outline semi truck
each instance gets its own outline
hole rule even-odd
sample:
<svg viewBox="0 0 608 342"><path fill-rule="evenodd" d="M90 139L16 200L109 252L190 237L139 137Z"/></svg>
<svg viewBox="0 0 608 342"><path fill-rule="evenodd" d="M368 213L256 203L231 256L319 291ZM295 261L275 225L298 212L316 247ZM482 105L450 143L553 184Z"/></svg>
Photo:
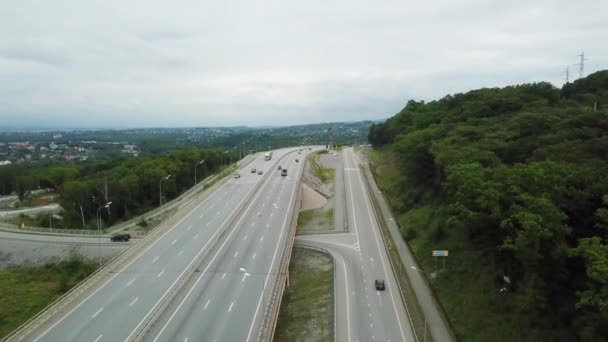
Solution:
<svg viewBox="0 0 608 342"><path fill-rule="evenodd" d="M272 152L267 152L266 154L265 152L264 158L266 161L271 160L272 156Z"/></svg>

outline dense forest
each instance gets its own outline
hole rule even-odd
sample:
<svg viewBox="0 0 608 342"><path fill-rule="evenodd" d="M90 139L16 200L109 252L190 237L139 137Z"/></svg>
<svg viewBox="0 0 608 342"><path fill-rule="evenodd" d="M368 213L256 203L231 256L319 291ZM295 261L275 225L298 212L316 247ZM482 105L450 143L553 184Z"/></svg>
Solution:
<svg viewBox="0 0 608 342"><path fill-rule="evenodd" d="M163 201L170 200L194 185L195 173L198 181L219 170L222 166L238 159L239 151L231 150L224 153L219 149L200 149L193 146L168 153L141 158L125 157L108 161L95 161L73 162L56 165L21 166L15 165L0 167L0 195L15 193L22 199L26 197L29 191L42 188L54 189L58 194L63 211L63 226L70 228L95 228L95 219L99 208L104 207L106 203L112 202L108 210L103 209L104 221L109 224L125 220L159 205L161 180Z"/></svg>
<svg viewBox="0 0 608 342"><path fill-rule="evenodd" d="M544 82L499 88L489 88L451 95L430 103L409 101L403 110L383 123L370 127L369 140L377 151L375 172L399 218L402 232L423 264L430 271L435 271L430 255L431 249L450 249L446 274L438 274L435 287L459 338L466 340L490 340L599 341L608 339L608 71L601 71L558 88Z"/></svg>

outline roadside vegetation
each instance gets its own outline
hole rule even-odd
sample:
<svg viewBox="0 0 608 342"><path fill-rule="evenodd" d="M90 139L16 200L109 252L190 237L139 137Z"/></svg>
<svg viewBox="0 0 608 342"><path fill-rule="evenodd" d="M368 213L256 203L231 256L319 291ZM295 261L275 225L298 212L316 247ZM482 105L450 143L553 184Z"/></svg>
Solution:
<svg viewBox="0 0 608 342"><path fill-rule="evenodd" d="M53 189L58 196L58 201L63 209L60 220L53 220L53 228L96 229L96 218L98 214L102 217L102 222L109 225L125 221L158 206L160 202L160 188L162 179L162 196L165 203L175 198L194 185L195 167L198 181L218 171L231 160L237 160L240 151L230 150L231 156L219 149L202 149L191 147L164 154L141 158L119 158L108 161L94 161L74 162L57 165L24 166L18 165L11 165L0 168L0 195L16 192L21 201L26 200L31 190L41 188ZM49 225L49 215L41 215L30 223L45 227ZM103 208L107 202L112 202L109 208ZM203 164L198 163L205 160Z"/></svg>
<svg viewBox="0 0 608 342"><path fill-rule="evenodd" d="M319 151L318 153L314 153L309 156L308 159L310 163L310 168L313 172L315 176L325 184L333 183L335 176L335 170L331 168L325 168L320 164L319 159ZM328 152L323 152L326 153Z"/></svg>
<svg viewBox="0 0 608 342"><path fill-rule="evenodd" d="M8 269L0 270L0 339L18 327L60 296L91 274L96 268L96 264L74 252L68 259L57 263L50 263L43 266L22 266Z"/></svg>
<svg viewBox="0 0 608 342"><path fill-rule="evenodd" d="M334 267L333 258L326 253L311 249L300 247L294 247L289 269L290 275L290 286L286 290L283 297L274 338L275 341L333 341L334 335Z"/></svg>
<svg viewBox="0 0 608 342"><path fill-rule="evenodd" d="M448 96L428 103L410 100L402 111L385 122L371 126L369 138L376 150L372 155L376 177L397 216L403 234L427 273L437 272L432 284L442 303L460 340L475 341L546 341L605 340L608 330L608 168L608 71L602 71L568 84L560 90L547 83L528 84L497 89L483 89ZM449 249L446 267L440 262L436 265L430 253L436 249Z"/></svg>

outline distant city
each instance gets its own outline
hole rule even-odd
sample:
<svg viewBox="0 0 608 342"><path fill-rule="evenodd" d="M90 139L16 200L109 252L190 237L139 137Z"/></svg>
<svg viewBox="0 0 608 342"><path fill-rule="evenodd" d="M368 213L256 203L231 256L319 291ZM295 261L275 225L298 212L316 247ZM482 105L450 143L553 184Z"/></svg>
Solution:
<svg viewBox="0 0 608 342"><path fill-rule="evenodd" d="M327 145L330 133L334 144L363 144L367 142L367 137L372 121L353 122L327 123L280 127L208 127L186 128L150 128L111 130L55 130L51 131L37 130L6 130L0 132L0 166L25 163L64 161L83 161L91 159L104 159L121 156L130 156L135 157L159 153L186 146L212 147L226 149L237 149L245 151L265 150L279 147L306 144Z"/></svg>

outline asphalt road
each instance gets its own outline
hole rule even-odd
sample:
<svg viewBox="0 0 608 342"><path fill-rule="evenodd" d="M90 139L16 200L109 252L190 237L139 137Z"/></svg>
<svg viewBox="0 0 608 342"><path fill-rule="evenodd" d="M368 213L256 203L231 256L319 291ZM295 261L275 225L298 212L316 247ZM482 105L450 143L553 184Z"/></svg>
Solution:
<svg viewBox="0 0 608 342"><path fill-rule="evenodd" d="M129 246L137 240L132 240L129 242L111 242L108 237L99 238L92 236L88 237L78 236L31 234L16 232L0 231L0 269L8 267L26 264L42 264L62 259L69 255L71 251L76 251L92 258L100 257L105 258L111 257L119 253Z"/></svg>
<svg viewBox="0 0 608 342"><path fill-rule="evenodd" d="M183 216L178 223L171 227L166 228L165 232L115 273L83 301L74 306L70 311L59 316L53 321L46 324L33 341L122 341L131 339L148 319L185 272L199 257L208 252L213 245L210 241L219 236L227 227L230 220L239 215L247 196L255 192L254 187L267 177L248 172L250 167L261 169L266 173L277 171L271 169L277 166L273 161L285 154L286 150L275 151L272 162L266 162L260 157L241 169L241 178L230 180L216 189L203 201L188 213L177 213Z"/></svg>
<svg viewBox="0 0 608 342"><path fill-rule="evenodd" d="M280 165L289 170L288 177L282 177L276 168L270 171L272 176L250 203L246 207L244 214L223 242L210 256L208 262L199 269L199 274L179 297L164 313L145 337L145 341L257 341L262 328L262 324L276 277L281 255L287 240L290 221L293 213L290 209L297 197L300 176L303 170L303 161L308 150L300 154L292 153L280 161ZM301 162L294 162L297 157Z"/></svg>
<svg viewBox="0 0 608 342"><path fill-rule="evenodd" d="M398 287L394 277L367 191L364 185L358 160L351 147L343 150L344 162L344 177L348 223L350 232L345 234L331 234L299 236L295 241L299 244L322 248L328 251L334 256L336 264L335 293L336 297L336 340L341 341L416 341L404 305L398 292ZM376 291L373 283L377 279L386 280L386 291Z"/></svg>

